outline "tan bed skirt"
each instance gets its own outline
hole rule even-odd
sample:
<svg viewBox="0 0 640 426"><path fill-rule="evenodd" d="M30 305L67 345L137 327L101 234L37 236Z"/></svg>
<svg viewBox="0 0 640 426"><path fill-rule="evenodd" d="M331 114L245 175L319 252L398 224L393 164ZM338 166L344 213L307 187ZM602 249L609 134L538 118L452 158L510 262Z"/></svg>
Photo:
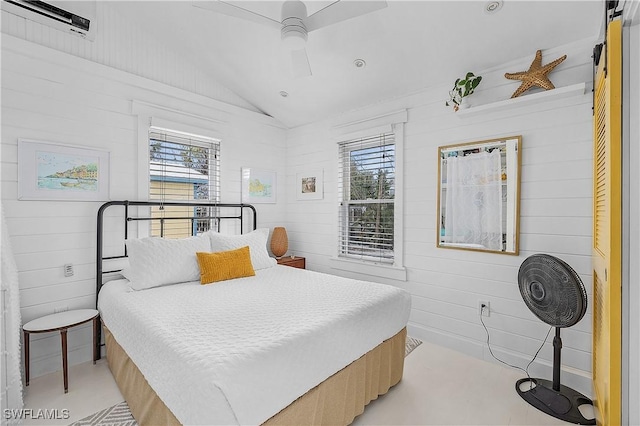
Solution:
<svg viewBox="0 0 640 426"><path fill-rule="evenodd" d="M385 341L299 398L267 421L264 425L346 425L351 423L355 417L362 413L368 403L386 392L401 380L403 372L406 334L406 327L393 337ZM104 331L108 364L119 387L139 425L176 425L180 423L149 385L140 371L105 326Z"/></svg>

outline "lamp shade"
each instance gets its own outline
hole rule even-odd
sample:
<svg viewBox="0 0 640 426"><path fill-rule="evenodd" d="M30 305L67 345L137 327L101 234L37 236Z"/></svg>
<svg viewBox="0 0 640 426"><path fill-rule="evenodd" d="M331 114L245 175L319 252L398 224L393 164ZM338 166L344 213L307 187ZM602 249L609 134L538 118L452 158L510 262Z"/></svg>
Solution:
<svg viewBox="0 0 640 426"><path fill-rule="evenodd" d="M275 227L272 235L270 247L273 254L277 257L282 257L287 252L288 248L288 239L285 227Z"/></svg>

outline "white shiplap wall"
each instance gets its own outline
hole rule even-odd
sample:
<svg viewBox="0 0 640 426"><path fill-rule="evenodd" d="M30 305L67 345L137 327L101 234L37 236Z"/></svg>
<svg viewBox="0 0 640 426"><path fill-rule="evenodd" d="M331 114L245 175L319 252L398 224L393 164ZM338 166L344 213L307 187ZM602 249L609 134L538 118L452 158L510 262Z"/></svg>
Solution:
<svg viewBox="0 0 640 426"><path fill-rule="evenodd" d="M587 82L586 93L572 97L463 117L457 115L444 105L450 85L433 88L289 131L287 154L287 216L290 251L307 257L307 268L319 271L386 282L408 290L414 296L409 331L415 336L489 360L485 332L479 320L477 305L479 299L490 301L491 315L485 322L490 331L493 351L507 361L524 367L542 342L549 327L531 313L521 299L517 284L518 267L526 257L535 253L548 253L564 259L579 273L589 294L591 285L590 256L592 209L591 51L594 40L585 40L571 45L542 51L544 64L566 53L569 58L550 75L557 88ZM372 275L358 276L332 268L330 260L337 252L337 148L332 129L337 124L370 118L401 109L408 109L408 121L405 126L404 203L404 249L408 280L404 282L381 279ZM523 138L520 234L520 256L512 256L435 248L437 146L521 134ZM563 382L588 395L591 391L591 307L579 324L563 331ZM535 52L510 64L501 64L490 70L477 70L485 79L470 100L477 105L509 98L519 83L504 79L504 73L528 69ZM295 173L312 163L324 169L324 199L319 201L296 201L294 193ZM551 377L552 350L551 337L530 370L534 376Z"/></svg>
<svg viewBox="0 0 640 426"><path fill-rule="evenodd" d="M251 166L275 170L284 179L283 159L286 140L285 130L272 118L126 72L4 34L2 44L2 91L1 198L19 271L21 308L23 322L51 313L58 307L87 308L95 306L95 281L96 213L101 202L17 201L17 138L34 139L109 150L111 163L110 196L111 200L138 199L138 117L132 113L132 101L161 106L172 111L169 115L174 122L183 113L218 120L210 125L221 137L221 178L222 202L240 202L240 167ZM33 335L31 349L31 375L35 377L61 368L59 334ZM69 363L73 364L91 359L91 327L77 327L69 332ZM283 205L258 205L259 226L272 227L281 224L280 219L284 214ZM67 278L63 277L63 266L66 262L74 264L75 276Z"/></svg>

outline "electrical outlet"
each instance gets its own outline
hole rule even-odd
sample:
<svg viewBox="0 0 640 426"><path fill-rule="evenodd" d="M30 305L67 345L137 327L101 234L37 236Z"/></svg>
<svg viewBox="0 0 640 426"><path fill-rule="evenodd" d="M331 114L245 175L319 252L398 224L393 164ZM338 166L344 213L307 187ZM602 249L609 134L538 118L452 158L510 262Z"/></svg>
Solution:
<svg viewBox="0 0 640 426"><path fill-rule="evenodd" d="M64 276L66 277L70 277L74 275L74 269L73 264L65 264L64 267Z"/></svg>
<svg viewBox="0 0 640 426"><path fill-rule="evenodd" d="M478 303L478 313L479 315L489 317L490 315L490 302L486 300L479 300Z"/></svg>

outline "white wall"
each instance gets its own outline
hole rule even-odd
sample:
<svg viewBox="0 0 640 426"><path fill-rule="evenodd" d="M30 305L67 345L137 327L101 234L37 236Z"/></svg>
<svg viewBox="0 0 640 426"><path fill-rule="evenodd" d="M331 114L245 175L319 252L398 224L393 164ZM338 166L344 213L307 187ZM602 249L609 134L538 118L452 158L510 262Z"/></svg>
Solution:
<svg viewBox="0 0 640 426"><path fill-rule="evenodd" d="M479 320L477 305L478 299L490 300L491 316L486 319L494 352L507 361L525 366L542 342L549 327L534 316L522 301L517 284L517 270L525 258L536 253L548 253L566 260L580 275L591 298L592 169L591 52L594 40L586 40L572 45L543 51L543 63L547 63L566 53L569 57L549 76L557 88L587 82L586 93L572 97L463 117L444 106L450 85L437 87L292 130L288 134L287 165L287 220L291 251L307 257L308 269L356 277L332 268L330 260L337 252L337 149L332 130L336 124L365 119L406 108L409 114L405 127L404 204L404 249L408 280L404 282L382 279L370 275L357 277L389 283L408 290L414 296L409 331L412 335L489 360L485 332ZM435 248L437 146L522 134L522 167L520 241L520 256L512 256ZM563 383L591 395L591 306L587 314L576 326L563 330ZM484 76L484 81L470 100L477 105L509 98L519 83L504 79L504 73L528 69L534 55L533 49L530 55L512 63L500 65L491 70L473 70ZM324 199L320 201L296 201L293 188L295 173L311 163L324 169ZM531 369L532 374L551 379L552 348L550 338Z"/></svg>
<svg viewBox="0 0 640 426"><path fill-rule="evenodd" d="M23 323L52 312L57 308L90 308L95 306L95 281L96 213L101 202L22 201L17 199L17 139L26 138L110 150L110 200L138 199L138 117L132 113L132 101L158 105L167 109L165 118L178 119L182 115L203 117L199 121L206 123L221 136L221 176L222 202L240 202L240 167L257 166L277 171L284 179L285 130L271 118L158 82L17 38L2 34L2 93L1 198L19 271ZM32 335L31 354L31 377L61 369L59 334ZM91 360L91 327L85 326L69 331L69 363L73 364ZM283 205L258 205L259 226L274 227L284 215ZM65 279L62 268L65 263L74 263L75 275Z"/></svg>

